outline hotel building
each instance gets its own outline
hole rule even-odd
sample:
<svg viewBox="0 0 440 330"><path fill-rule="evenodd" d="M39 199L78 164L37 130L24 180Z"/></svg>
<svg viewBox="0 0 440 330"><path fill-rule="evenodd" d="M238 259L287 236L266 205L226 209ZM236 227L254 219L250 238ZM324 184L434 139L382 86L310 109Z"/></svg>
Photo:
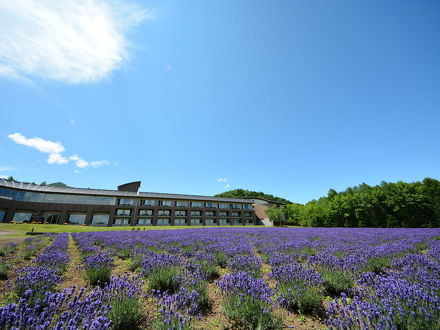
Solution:
<svg viewBox="0 0 440 330"><path fill-rule="evenodd" d="M139 192L140 182L133 182L119 186L117 190L106 190L45 186L0 179L0 222L17 222L84 225L101 226L161 226L168 225L172 226L197 225L215 226L234 225L255 225L261 223L257 220L253 207L254 200L237 199L203 196L157 193Z"/></svg>

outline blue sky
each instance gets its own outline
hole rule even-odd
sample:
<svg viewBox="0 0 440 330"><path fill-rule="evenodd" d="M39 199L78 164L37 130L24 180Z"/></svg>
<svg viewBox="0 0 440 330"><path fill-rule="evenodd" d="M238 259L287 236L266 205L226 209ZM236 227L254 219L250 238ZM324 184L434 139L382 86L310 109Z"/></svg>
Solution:
<svg viewBox="0 0 440 330"><path fill-rule="evenodd" d="M48 1L0 1L0 175L27 181L62 181L71 186L114 189L118 184L142 179L142 191L211 195L236 188L262 191L303 203L326 194L329 188L340 190L363 182L374 185L383 181L414 181L429 177L440 179L440 1L232 1L105 1L65 0L61 6Z"/></svg>

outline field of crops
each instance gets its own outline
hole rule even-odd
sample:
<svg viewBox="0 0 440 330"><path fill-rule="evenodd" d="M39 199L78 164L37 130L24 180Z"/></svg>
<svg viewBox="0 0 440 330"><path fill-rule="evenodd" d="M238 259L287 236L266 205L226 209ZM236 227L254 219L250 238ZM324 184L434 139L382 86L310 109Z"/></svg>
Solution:
<svg viewBox="0 0 440 330"><path fill-rule="evenodd" d="M95 329L279 329L291 327L306 329L440 329L440 229L331 229L309 228L204 228L170 230L63 233L31 237L19 243L10 243L0 249L0 329L74 329L78 328Z"/></svg>

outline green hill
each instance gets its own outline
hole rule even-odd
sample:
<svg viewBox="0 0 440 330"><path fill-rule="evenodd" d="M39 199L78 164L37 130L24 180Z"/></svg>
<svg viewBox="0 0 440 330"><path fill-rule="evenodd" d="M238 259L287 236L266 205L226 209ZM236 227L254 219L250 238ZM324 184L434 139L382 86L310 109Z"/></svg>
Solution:
<svg viewBox="0 0 440 330"><path fill-rule="evenodd" d="M226 192L215 195L214 197L235 198L243 199L256 198L260 198L275 201L282 203L288 204L292 203L292 202L286 199L261 192L251 191L243 189L234 189L236 190L231 190Z"/></svg>

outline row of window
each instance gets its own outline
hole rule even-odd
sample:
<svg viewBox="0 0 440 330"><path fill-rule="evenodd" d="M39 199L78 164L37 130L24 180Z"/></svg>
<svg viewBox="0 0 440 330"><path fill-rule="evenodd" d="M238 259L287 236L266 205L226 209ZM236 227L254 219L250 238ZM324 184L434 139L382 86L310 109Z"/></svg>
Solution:
<svg viewBox="0 0 440 330"><path fill-rule="evenodd" d="M101 196L65 194L53 193L43 193L24 191L0 187L0 198L13 200L30 202L51 203L81 204L102 205L124 205L129 206L138 205L138 199L129 199ZM139 201L141 206L152 206L175 207L213 208L228 209L235 209L252 210L252 204L223 203L207 202L196 201L194 202L184 201L158 200L144 199Z"/></svg>
<svg viewBox="0 0 440 330"><path fill-rule="evenodd" d="M251 210L253 205L249 204L240 204L232 203L234 204L225 203L203 202L174 201L168 200L141 200L140 205L143 206L150 206L171 207L187 207L200 208L205 207L205 208L238 209ZM137 200L133 199L124 199L120 198L122 199L118 199L118 205L122 205L131 206L136 205Z"/></svg>
<svg viewBox="0 0 440 330"><path fill-rule="evenodd" d="M130 209L117 209L115 215L118 216L131 216L132 210ZM138 216L153 216L153 210L139 210ZM158 216L171 216L171 210L158 210ZM187 216L188 211L184 210L175 210L174 213L175 216ZM197 217L202 216L202 211L191 211L188 213L192 216ZM206 211L204 216L211 217L216 216L217 212L215 211ZM218 217L228 217L229 211L218 211ZM231 217L240 217L240 212L231 212ZM252 212L244 212L244 217L252 217Z"/></svg>
<svg viewBox="0 0 440 330"><path fill-rule="evenodd" d="M46 222L51 224L55 224L59 223L60 217L60 213L52 212L46 212L38 219L32 217L32 212L20 211L14 213L13 221L18 222L26 222L37 221ZM110 217L110 214L93 214L91 225L102 226L108 225ZM80 225L85 224L86 218L86 214L73 213L68 216L67 223ZM116 217L114 221L115 225L129 225L131 219ZM139 218L137 225L146 224L152 224L153 218ZM187 218L174 218L174 225L185 225L187 222ZM169 218L161 218L157 219L157 225L165 225L170 223L171 219ZM190 224L193 225L202 224L202 219L190 219ZM215 219L206 219L205 221L206 225L213 225L217 223ZM5 210L0 210L0 222L3 222L6 212ZM228 224L230 220L226 219L218 219L218 224ZM239 220L235 220L232 224L239 224Z"/></svg>

